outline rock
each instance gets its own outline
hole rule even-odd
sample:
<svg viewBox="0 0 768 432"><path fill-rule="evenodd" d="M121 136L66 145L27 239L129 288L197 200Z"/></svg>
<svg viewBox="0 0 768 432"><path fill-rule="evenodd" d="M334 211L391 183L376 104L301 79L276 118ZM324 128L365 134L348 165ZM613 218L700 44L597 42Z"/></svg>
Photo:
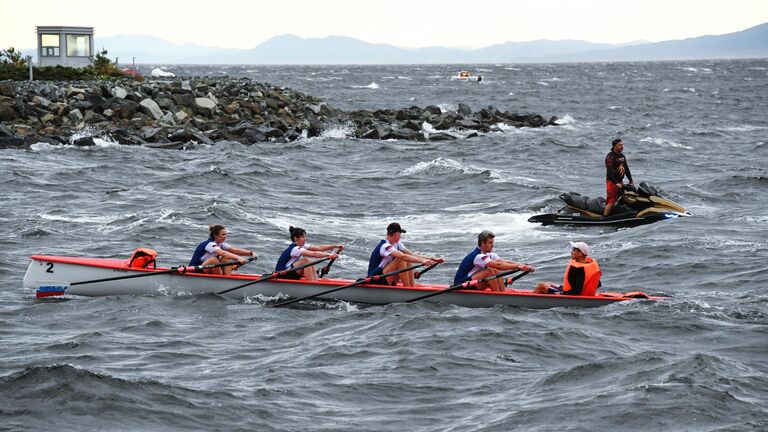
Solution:
<svg viewBox="0 0 768 432"><path fill-rule="evenodd" d="M166 112L159 120L159 121L161 125L174 126L176 125L175 119L173 115L169 112Z"/></svg>
<svg viewBox="0 0 768 432"><path fill-rule="evenodd" d="M439 107L432 105L425 107L424 111L426 111L433 115L434 115L438 116L442 114L442 110Z"/></svg>
<svg viewBox="0 0 768 432"><path fill-rule="evenodd" d="M195 108L197 112L209 117L212 117L215 109L216 105L213 101L208 98L195 98Z"/></svg>
<svg viewBox="0 0 768 432"><path fill-rule="evenodd" d="M140 107L138 103L132 100L124 99L114 99L110 107L114 112L117 117L124 119L129 119L133 118L138 111Z"/></svg>
<svg viewBox="0 0 768 432"><path fill-rule="evenodd" d="M106 118L99 114L92 111L87 111L85 115L84 116L82 121L87 124L92 124L107 121Z"/></svg>
<svg viewBox="0 0 768 432"><path fill-rule="evenodd" d="M412 130L418 132L422 130L421 125L413 121L409 120L410 121L406 121L403 125L403 128Z"/></svg>
<svg viewBox="0 0 768 432"><path fill-rule="evenodd" d="M40 121L43 123L47 123L54 119L56 117L52 114L49 113L40 118Z"/></svg>
<svg viewBox="0 0 768 432"><path fill-rule="evenodd" d="M186 129L178 130L168 135L168 140L176 142L195 142L205 144L213 144L213 141L204 134L199 131L188 128L184 128Z"/></svg>
<svg viewBox="0 0 768 432"><path fill-rule="evenodd" d="M125 99L128 95L128 93L124 88L117 86L112 89L112 93L113 97L120 99Z"/></svg>
<svg viewBox="0 0 768 432"><path fill-rule="evenodd" d="M42 106L43 108L47 108L51 105L51 101L47 99L44 97L38 96L34 96L32 99L32 103L36 105Z"/></svg>
<svg viewBox="0 0 768 432"><path fill-rule="evenodd" d="M472 114L472 112L471 108L467 105L463 103L459 103L457 112L461 115L463 116L467 116Z"/></svg>
<svg viewBox="0 0 768 432"><path fill-rule="evenodd" d="M114 116L115 114L115 112L111 109L107 109L103 111L102 115L108 118L110 118Z"/></svg>
<svg viewBox="0 0 768 432"><path fill-rule="evenodd" d="M18 117L15 111L11 106L3 104L0 104L0 121L11 121L17 118Z"/></svg>
<svg viewBox="0 0 768 432"><path fill-rule="evenodd" d="M64 91L66 92L66 96L67 98L76 97L82 97L81 101L83 99L84 99L85 90L81 89L70 86Z"/></svg>
<svg viewBox="0 0 768 432"><path fill-rule="evenodd" d="M454 140L458 139L455 136L444 133L435 133L433 134L429 134L427 138L430 141L441 141Z"/></svg>
<svg viewBox="0 0 768 432"><path fill-rule="evenodd" d="M76 139L71 143L74 145L79 147L86 146L95 146L95 141L94 143L93 137L83 137Z"/></svg>
<svg viewBox="0 0 768 432"><path fill-rule="evenodd" d="M12 98L16 96L16 92L15 87L13 83L8 81L0 81L0 95L10 97Z"/></svg>
<svg viewBox="0 0 768 432"><path fill-rule="evenodd" d="M179 111L177 112L176 112L175 116L177 123L181 123L187 120L189 117L187 113L183 111Z"/></svg>
<svg viewBox="0 0 768 432"><path fill-rule="evenodd" d="M83 117L83 115L79 109L74 109L69 112L68 117L71 122L75 124L76 124L82 121Z"/></svg>
<svg viewBox="0 0 768 432"><path fill-rule="evenodd" d="M141 101L139 105L142 112L158 121L163 116L163 112L155 101L151 99L147 98Z"/></svg>
<svg viewBox="0 0 768 432"><path fill-rule="evenodd" d="M25 140L15 137L10 137L0 136L0 149L7 149L11 148L13 149L18 148L22 148L26 147Z"/></svg>

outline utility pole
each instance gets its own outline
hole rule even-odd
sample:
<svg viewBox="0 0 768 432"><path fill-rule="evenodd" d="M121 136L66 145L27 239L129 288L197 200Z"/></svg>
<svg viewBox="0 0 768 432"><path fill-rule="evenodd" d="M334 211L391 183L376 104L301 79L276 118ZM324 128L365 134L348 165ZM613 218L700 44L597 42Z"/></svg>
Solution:
<svg viewBox="0 0 768 432"><path fill-rule="evenodd" d="M119 69L119 57L116 57L115 63L115 67Z"/></svg>
<svg viewBox="0 0 768 432"><path fill-rule="evenodd" d="M135 64L135 57L133 57L133 65L132 70L133 68L134 79L136 78L137 74L137 72Z"/></svg>
<svg viewBox="0 0 768 432"><path fill-rule="evenodd" d="M29 70L29 80L30 82L33 81L33 70L32 57L33 56L29 55L26 57L27 61Z"/></svg>

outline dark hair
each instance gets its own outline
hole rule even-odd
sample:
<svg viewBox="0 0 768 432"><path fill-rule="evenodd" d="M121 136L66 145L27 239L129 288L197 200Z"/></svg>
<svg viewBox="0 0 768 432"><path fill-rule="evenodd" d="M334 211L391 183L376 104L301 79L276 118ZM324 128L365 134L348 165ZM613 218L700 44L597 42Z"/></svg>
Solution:
<svg viewBox="0 0 768 432"><path fill-rule="evenodd" d="M289 232L292 240L296 238L304 236L306 234L306 230L302 228L290 226L289 228Z"/></svg>
<svg viewBox="0 0 768 432"><path fill-rule="evenodd" d="M222 225L217 224L213 225L209 225L209 235L212 240L216 235L217 235L223 230L226 228Z"/></svg>
<svg viewBox="0 0 768 432"><path fill-rule="evenodd" d="M490 239L496 238L495 237L495 236L491 231L485 230L478 235L478 246L481 246L481 244L486 242Z"/></svg>
<svg viewBox="0 0 768 432"><path fill-rule="evenodd" d="M613 149L618 143L622 143L624 141L621 139L617 138L612 141L612 145L611 148Z"/></svg>

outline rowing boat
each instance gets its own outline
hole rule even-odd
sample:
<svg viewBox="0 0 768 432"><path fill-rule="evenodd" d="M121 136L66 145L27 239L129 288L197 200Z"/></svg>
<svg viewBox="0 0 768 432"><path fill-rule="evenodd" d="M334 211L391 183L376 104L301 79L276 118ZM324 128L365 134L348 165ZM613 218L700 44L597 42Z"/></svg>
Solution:
<svg viewBox="0 0 768 432"><path fill-rule="evenodd" d="M195 295L221 292L261 278L259 274L239 273L226 276L176 271L171 268L144 268L130 267L125 260L113 259L34 255L24 277L23 286L35 290L36 297L73 296L154 295ZM599 293L594 296L581 296L534 294L528 290L508 290L503 293L469 290L457 290L434 296L429 300L466 307L489 307L501 305L540 309L556 307L596 307L638 298L630 295L618 293ZM405 302L416 297L446 289L447 285L419 284L413 287L361 284L337 291L319 298L378 305ZM272 279L220 294L224 297L236 299L253 296L301 298L327 291L355 282L343 279L322 279L314 282L286 279ZM643 296L655 300L660 298Z"/></svg>

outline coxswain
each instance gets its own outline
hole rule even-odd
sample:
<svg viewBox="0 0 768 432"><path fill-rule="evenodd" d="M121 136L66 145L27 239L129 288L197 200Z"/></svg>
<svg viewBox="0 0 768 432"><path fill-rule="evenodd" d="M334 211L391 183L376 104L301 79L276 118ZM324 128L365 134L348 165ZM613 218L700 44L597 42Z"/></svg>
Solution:
<svg viewBox="0 0 768 432"><path fill-rule="evenodd" d="M532 292L538 294L556 294L571 295L594 296L597 290L601 284L600 279L602 274L598 264L594 259L588 256L589 252L589 248L587 244L583 242L570 242L571 252L571 259L566 268L564 275L562 284L557 284L550 282L540 282Z"/></svg>

